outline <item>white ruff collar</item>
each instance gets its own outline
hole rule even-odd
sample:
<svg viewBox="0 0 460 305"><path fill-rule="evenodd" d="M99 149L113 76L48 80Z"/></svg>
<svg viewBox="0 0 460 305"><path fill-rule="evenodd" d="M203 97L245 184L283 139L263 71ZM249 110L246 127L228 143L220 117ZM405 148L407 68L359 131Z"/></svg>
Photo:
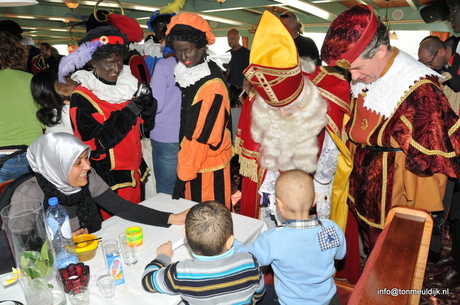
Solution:
<svg viewBox="0 0 460 305"><path fill-rule="evenodd" d="M204 62L195 66L188 68L179 60L177 64L174 69L174 73L176 81L180 87L185 88L194 84L203 78L210 75L211 73L210 69L208 65L209 59L205 58Z"/></svg>
<svg viewBox="0 0 460 305"><path fill-rule="evenodd" d="M92 91L99 99L112 104L117 104L126 102L127 100L131 100L138 88L138 81L131 73L130 66L124 65L115 85L108 85L96 78L92 72L84 70L80 70L72 74L71 78L78 83L81 83L82 86Z"/></svg>
<svg viewBox="0 0 460 305"><path fill-rule="evenodd" d="M149 55L152 57L159 57L157 58L163 57L163 54L160 45L160 43L156 43L152 40L154 39L151 39L149 40L143 44L144 48L144 53L142 54Z"/></svg>
<svg viewBox="0 0 460 305"><path fill-rule="evenodd" d="M224 62L228 62L231 55L217 55L209 50L208 49L208 53L204 59L204 62L195 66L188 68L179 60L177 64L174 69L174 73L176 81L181 88L185 88L189 86L193 85L198 81L203 78L210 75L211 73L208 63L211 61L215 62L221 69L222 71L226 71L223 65Z"/></svg>
<svg viewBox="0 0 460 305"><path fill-rule="evenodd" d="M385 118L389 118L394 112L405 93L413 86L415 82L430 75L440 77L440 75L430 68L417 61L410 55L398 49L399 52L396 56L392 65L384 75L374 82L369 84L359 83L351 86L351 89L353 98L357 98L360 93L367 89L364 98L364 107L374 111Z"/></svg>

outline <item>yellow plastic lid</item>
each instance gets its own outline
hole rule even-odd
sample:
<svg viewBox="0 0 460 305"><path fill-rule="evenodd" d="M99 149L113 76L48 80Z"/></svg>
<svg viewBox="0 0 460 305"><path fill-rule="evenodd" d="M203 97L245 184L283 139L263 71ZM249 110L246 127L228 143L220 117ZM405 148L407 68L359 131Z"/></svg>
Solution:
<svg viewBox="0 0 460 305"><path fill-rule="evenodd" d="M76 243L75 246L76 252L79 253L90 251L96 249L98 246L98 240L89 241L87 242L83 242L86 240L96 239L98 237L92 234L82 234L74 237L73 238L73 242Z"/></svg>

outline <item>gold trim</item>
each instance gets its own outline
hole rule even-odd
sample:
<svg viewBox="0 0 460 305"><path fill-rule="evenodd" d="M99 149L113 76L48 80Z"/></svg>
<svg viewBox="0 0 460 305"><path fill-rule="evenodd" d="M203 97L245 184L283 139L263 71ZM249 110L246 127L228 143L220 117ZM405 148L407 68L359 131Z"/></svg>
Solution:
<svg viewBox="0 0 460 305"><path fill-rule="evenodd" d="M135 187L136 185L136 180L134 178L134 170L130 170L131 174L132 181L130 182L128 182L116 184L110 187L114 191L121 188L130 187Z"/></svg>
<svg viewBox="0 0 460 305"><path fill-rule="evenodd" d="M203 169L198 170L197 173L203 173L216 171L222 169L226 167L227 165L231 160L231 158L224 163L224 164L209 168Z"/></svg>
<svg viewBox="0 0 460 305"><path fill-rule="evenodd" d="M379 228L383 229L383 228L385 221L386 211L386 207L387 203L386 198L388 187L387 178L388 180L388 152L383 152L382 157L382 190L381 207L380 205L381 213L380 217L381 223ZM394 177L393 179L393 186L394 184Z"/></svg>
<svg viewBox="0 0 460 305"><path fill-rule="evenodd" d="M382 122L383 118L382 116L378 116L378 120L374 126L369 132L366 138L366 142L368 145L372 145L370 140L371 136L375 134L376 130L379 129L380 125Z"/></svg>
<svg viewBox="0 0 460 305"><path fill-rule="evenodd" d="M460 120L456 120L458 121L448 130L448 135L449 137L453 135L457 130L460 126Z"/></svg>
<svg viewBox="0 0 460 305"><path fill-rule="evenodd" d="M96 109L96 111L104 117L104 123L107 119L106 114L105 114L97 103L97 102L93 100L90 96L83 92L79 90L75 90L74 93L78 93L84 97L85 97L87 101L89 101L92 106ZM113 148L109 149L108 148L108 153L110 160L111 167L110 170L113 170L115 167L115 158ZM107 150L100 142L98 143Z"/></svg>
<svg viewBox="0 0 460 305"><path fill-rule="evenodd" d="M295 67L287 70L282 70L271 68L267 68L258 66L256 67L252 66L246 71L245 75L247 79L251 79L251 83L252 83L254 87L259 87L263 89L267 95L269 100L269 105L276 107L280 107L288 104L294 101L300 93L303 88L304 76L301 77L301 82L295 91L289 96L283 100L280 101L274 92L273 87L281 83L287 79L287 78L295 76L302 73L301 69L299 65ZM267 80L266 75L271 76L276 77L270 81ZM253 81L255 76L258 82Z"/></svg>
<svg viewBox="0 0 460 305"><path fill-rule="evenodd" d="M339 137L340 137L340 130L336 124L327 113L326 116L328 120L328 124L326 126L330 131Z"/></svg>
<svg viewBox="0 0 460 305"><path fill-rule="evenodd" d="M357 98L352 98L350 102L350 110L351 108L350 115L351 123L349 131L347 134L348 138L352 141L356 143L355 139L352 136L352 131L356 123L357 113L357 101L359 97Z"/></svg>
<svg viewBox="0 0 460 305"><path fill-rule="evenodd" d="M247 177L252 181L256 183L258 183L258 176L257 172L258 166L257 161L254 159L245 158L245 157L240 155L239 161L240 165L240 169L239 172L242 176Z"/></svg>
<svg viewBox="0 0 460 305"><path fill-rule="evenodd" d="M383 121L383 122L382 126L381 126L377 136L377 146L383 147L386 145L383 145L383 134L385 131L391 119L392 118L389 118L385 120L382 119L384 118L380 116L380 119L384 120ZM379 124L382 122L380 120Z"/></svg>
<svg viewBox="0 0 460 305"><path fill-rule="evenodd" d="M105 14L103 15L107 18L104 20L99 20L97 16L98 6L104 0L99 0L96 4L93 10L93 14L96 20L101 23L104 23L108 21L108 16L110 13L106 15ZM120 8L121 12L121 15L125 15L123 6L122 5L118 0L112 0L117 3Z"/></svg>
<svg viewBox="0 0 460 305"><path fill-rule="evenodd" d="M238 134L239 129L238 129L235 139L235 145L234 143L235 149L235 153L237 154L241 154L242 147L244 143L244 141L240 138L240 134Z"/></svg>
<svg viewBox="0 0 460 305"><path fill-rule="evenodd" d="M359 213L356 209L355 211L356 213L359 218L367 224L372 227L379 228L379 229L383 229L384 225L385 224L381 225L380 223L380 225L373 222L372 222ZM354 198L350 195L348 195L348 200L349 200L354 203L356 203L355 202Z"/></svg>
<svg viewBox="0 0 460 305"><path fill-rule="evenodd" d="M336 66L337 66L344 69L349 70L351 66L351 64L348 60L344 59L340 59L336 61Z"/></svg>
<svg viewBox="0 0 460 305"><path fill-rule="evenodd" d="M342 80L348 81L345 76L341 73L333 66L320 66L320 74L332 75Z"/></svg>
<svg viewBox="0 0 460 305"><path fill-rule="evenodd" d="M208 87L206 86L215 82L218 83L220 83L226 91L227 95L225 96L228 96L228 91L227 87L222 80L218 78L214 78L214 79L209 80L202 85L200 87L197 91L191 104L192 107L194 105L203 100L198 100L198 98L200 95L201 91L206 90L204 89L210 90L205 87Z"/></svg>
<svg viewBox="0 0 460 305"><path fill-rule="evenodd" d="M141 172L140 168L137 170L139 174L140 178L140 181L143 182L144 182L144 181L148 176L148 175L151 171L152 170L148 167L146 167L146 169L144 173L145 174L141 176L142 172ZM153 175L154 173L152 172L151 174Z"/></svg>
<svg viewBox="0 0 460 305"><path fill-rule="evenodd" d="M445 152L438 150L430 150L426 148L417 142L411 137L409 141L409 144L418 150L427 155L438 155L442 156L446 158L453 158L457 155L455 151L449 152ZM405 116L401 116L401 120L406 126L412 134L413 127Z"/></svg>
<svg viewBox="0 0 460 305"><path fill-rule="evenodd" d="M330 92L318 87L320 94L325 98L336 104L341 108L349 110L350 105Z"/></svg>

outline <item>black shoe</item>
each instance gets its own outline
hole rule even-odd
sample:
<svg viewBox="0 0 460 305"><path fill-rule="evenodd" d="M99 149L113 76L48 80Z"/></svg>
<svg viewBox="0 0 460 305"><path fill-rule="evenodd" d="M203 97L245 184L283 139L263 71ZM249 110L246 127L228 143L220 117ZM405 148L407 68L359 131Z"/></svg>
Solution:
<svg viewBox="0 0 460 305"><path fill-rule="evenodd" d="M436 268L443 268L452 267L454 263L454 259L450 256L448 256L444 258L439 260L436 262L430 262L427 264L431 267Z"/></svg>
<svg viewBox="0 0 460 305"><path fill-rule="evenodd" d="M430 287L441 288L446 288L453 289L459 286L460 286L460 274L458 274L455 270L451 269L449 269L449 270L443 273L437 275L430 279L426 280L425 284Z"/></svg>
<svg viewBox="0 0 460 305"><path fill-rule="evenodd" d="M440 260L440 254L439 252L435 252L431 250L429 250L428 255L428 265L431 266L435 264Z"/></svg>

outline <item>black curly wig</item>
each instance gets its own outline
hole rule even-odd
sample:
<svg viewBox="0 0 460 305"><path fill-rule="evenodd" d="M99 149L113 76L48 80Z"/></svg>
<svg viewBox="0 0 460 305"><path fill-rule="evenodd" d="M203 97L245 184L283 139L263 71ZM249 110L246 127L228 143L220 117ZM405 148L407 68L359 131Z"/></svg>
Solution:
<svg viewBox="0 0 460 305"><path fill-rule="evenodd" d="M124 59L126 59L129 51L127 45L127 38L126 34L122 33L117 29L111 26L99 26L94 29L90 30L78 43L79 46L84 43L103 36L118 36L122 38L125 44L107 44L100 47L92 54L92 60L97 61L105 58L109 58L111 54L115 53L118 56L120 56Z"/></svg>
<svg viewBox="0 0 460 305"><path fill-rule="evenodd" d="M196 48L200 49L207 46L208 44L205 33L190 26L186 25L175 25L165 39L166 44L173 49L172 43L174 40L195 43Z"/></svg>

